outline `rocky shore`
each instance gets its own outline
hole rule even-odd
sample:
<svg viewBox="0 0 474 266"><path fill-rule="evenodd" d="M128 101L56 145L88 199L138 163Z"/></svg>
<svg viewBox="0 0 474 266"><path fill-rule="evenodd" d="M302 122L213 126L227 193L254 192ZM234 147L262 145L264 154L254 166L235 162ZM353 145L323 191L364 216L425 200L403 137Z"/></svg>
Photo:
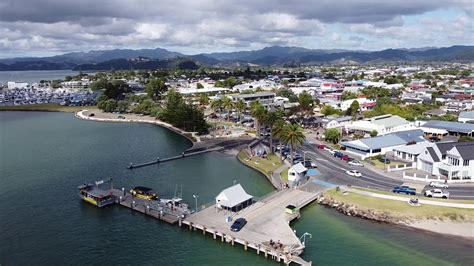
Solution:
<svg viewBox="0 0 474 266"><path fill-rule="evenodd" d="M338 201L330 197L322 195L317 199L318 204L320 204L330 208L333 208L344 215L351 216L383 223L392 224L398 224L401 222L399 218L394 216L387 212L379 212L371 210L362 210L353 205Z"/></svg>

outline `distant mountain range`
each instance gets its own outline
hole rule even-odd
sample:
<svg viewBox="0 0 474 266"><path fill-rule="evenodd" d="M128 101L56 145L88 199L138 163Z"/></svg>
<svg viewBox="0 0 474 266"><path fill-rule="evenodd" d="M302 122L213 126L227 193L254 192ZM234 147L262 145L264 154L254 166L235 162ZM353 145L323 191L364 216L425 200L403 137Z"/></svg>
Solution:
<svg viewBox="0 0 474 266"><path fill-rule="evenodd" d="M93 70L146 69L177 67L184 62L184 67L195 67L191 62L198 65L213 66L220 66L271 65L308 65L329 63L330 64L345 63L349 62L355 64L393 62L474 62L474 46L454 46L442 48L436 48L388 49L380 51L357 51L336 49L328 50L293 47L273 46L258 50L221 53L206 53L194 55L187 55L160 48L135 50L129 49L95 50L87 52L77 52L49 57L28 57L22 58L0 59L0 71L27 70L57 70L72 69ZM142 60L134 60L140 58Z"/></svg>

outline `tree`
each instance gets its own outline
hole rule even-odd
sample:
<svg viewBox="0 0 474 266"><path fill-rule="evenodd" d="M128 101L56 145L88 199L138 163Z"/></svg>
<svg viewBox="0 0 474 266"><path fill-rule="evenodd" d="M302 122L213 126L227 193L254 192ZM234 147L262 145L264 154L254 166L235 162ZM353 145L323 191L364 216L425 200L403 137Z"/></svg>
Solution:
<svg viewBox="0 0 474 266"><path fill-rule="evenodd" d="M328 141L333 142L331 143L337 144L339 141L341 137L341 133L337 129L333 128L331 129L327 129L324 134L325 136L325 140Z"/></svg>
<svg viewBox="0 0 474 266"><path fill-rule="evenodd" d="M117 101L113 99L108 99L105 104L105 106L104 111L107 112L114 112L116 110L117 106Z"/></svg>
<svg viewBox="0 0 474 266"><path fill-rule="evenodd" d="M282 138L283 142L290 146L290 164L293 164L293 152L296 147L301 146L303 145L305 140L305 136L302 128L297 124L287 124L284 129L282 134Z"/></svg>
<svg viewBox="0 0 474 266"><path fill-rule="evenodd" d="M145 87L145 91L148 95L151 98L155 101L156 101L160 100L162 96L168 89L168 87L163 79L152 79L147 83Z"/></svg>
<svg viewBox="0 0 474 266"><path fill-rule="evenodd" d="M377 130L373 130L370 132L370 136L372 137L376 137L378 134Z"/></svg>
<svg viewBox="0 0 474 266"><path fill-rule="evenodd" d="M201 83L197 83L196 85L197 89L203 89L204 87Z"/></svg>
<svg viewBox="0 0 474 266"><path fill-rule="evenodd" d="M239 99L235 104L235 108L236 108L239 114L239 122L241 119L241 114L245 111L246 107L246 106L245 102L241 99Z"/></svg>
<svg viewBox="0 0 474 266"><path fill-rule="evenodd" d="M256 121L255 125L256 127L257 132L257 136L260 136L260 129L264 122L264 121L266 114L266 110L263 106L259 101L254 101L253 103L252 101L251 112L252 115Z"/></svg>
<svg viewBox="0 0 474 266"><path fill-rule="evenodd" d="M129 106L129 102L122 100L120 100L117 105L117 111L121 113L124 113L128 111Z"/></svg>
<svg viewBox="0 0 474 266"><path fill-rule="evenodd" d="M324 106L321 110L321 113L325 115L326 116L335 115L333 114L340 115L341 113L341 111L329 105Z"/></svg>
<svg viewBox="0 0 474 266"><path fill-rule="evenodd" d="M354 100L351 104L349 108L346 111L346 115L354 117L353 118L354 121L357 115L359 111L360 106L358 101L356 100Z"/></svg>
<svg viewBox="0 0 474 266"><path fill-rule="evenodd" d="M199 95L199 101L200 105L207 105L209 102L209 97L205 94L203 93Z"/></svg>
<svg viewBox="0 0 474 266"><path fill-rule="evenodd" d="M278 96L288 98L290 102L298 102L298 97L290 90L286 88L282 88L275 94Z"/></svg>
<svg viewBox="0 0 474 266"><path fill-rule="evenodd" d="M272 112L266 112L266 115L264 119L265 122L264 123L271 129L273 129L274 124L279 120L281 119L278 112L274 111ZM273 152L273 132L271 132L269 145L270 143L270 150L272 154Z"/></svg>
<svg viewBox="0 0 474 266"><path fill-rule="evenodd" d="M313 103L313 99L311 95L305 91L303 91L303 92L299 94L298 99L299 105L301 109L306 111L311 110Z"/></svg>
<svg viewBox="0 0 474 266"><path fill-rule="evenodd" d="M349 91L344 91L342 94L342 99L343 101L353 99L357 99L357 94Z"/></svg>
<svg viewBox="0 0 474 266"><path fill-rule="evenodd" d="M222 111L223 103L221 99L219 98L211 102L211 108L215 111L213 112L220 113Z"/></svg>
<svg viewBox="0 0 474 266"><path fill-rule="evenodd" d="M230 120L231 112L233 108L234 104L230 98L228 97L224 97L222 100L222 107L226 112L227 110L227 115L228 121Z"/></svg>
<svg viewBox="0 0 474 266"><path fill-rule="evenodd" d="M280 157L279 155L281 161L282 159L282 139L284 138L283 133L284 135L284 130L286 125L285 121L281 119L280 119L276 121L272 128L272 136L278 139L279 140L280 150L279 148Z"/></svg>

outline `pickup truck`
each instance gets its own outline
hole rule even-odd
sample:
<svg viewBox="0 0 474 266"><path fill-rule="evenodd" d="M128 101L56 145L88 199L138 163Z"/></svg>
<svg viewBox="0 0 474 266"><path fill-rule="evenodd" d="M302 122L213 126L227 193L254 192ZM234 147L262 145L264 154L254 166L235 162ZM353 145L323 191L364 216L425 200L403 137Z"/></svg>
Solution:
<svg viewBox="0 0 474 266"><path fill-rule="evenodd" d="M442 198L446 199L449 198L449 192L445 192L440 189L435 189L431 190L426 190L424 193L425 196L428 197L438 198Z"/></svg>
<svg viewBox="0 0 474 266"><path fill-rule="evenodd" d="M392 191L394 193L404 193L408 195L416 195L416 190L415 188L411 188L407 186L396 186L398 187L394 187Z"/></svg>

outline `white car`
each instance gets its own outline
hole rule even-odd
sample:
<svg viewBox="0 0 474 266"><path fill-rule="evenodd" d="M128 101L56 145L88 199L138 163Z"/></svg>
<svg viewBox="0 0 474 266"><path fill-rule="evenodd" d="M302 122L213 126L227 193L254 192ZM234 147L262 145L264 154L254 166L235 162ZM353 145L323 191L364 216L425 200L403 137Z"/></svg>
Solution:
<svg viewBox="0 0 474 266"><path fill-rule="evenodd" d="M351 176L357 177L361 177L361 173L355 170L347 170L346 173L347 174Z"/></svg>
<svg viewBox="0 0 474 266"><path fill-rule="evenodd" d="M438 198L442 198L446 199L449 198L449 192L445 192L440 189L435 189L431 190L426 190L424 193L425 196L428 197Z"/></svg>
<svg viewBox="0 0 474 266"><path fill-rule="evenodd" d="M433 182L430 182L429 186L432 187L437 188L441 188L448 189L448 185L444 183L437 182L431 181Z"/></svg>
<svg viewBox="0 0 474 266"><path fill-rule="evenodd" d="M364 167L364 165L358 161L354 160L350 161L349 160L348 164L354 166Z"/></svg>
<svg viewBox="0 0 474 266"><path fill-rule="evenodd" d="M334 150L329 148L325 149L332 155L333 155L337 152Z"/></svg>

